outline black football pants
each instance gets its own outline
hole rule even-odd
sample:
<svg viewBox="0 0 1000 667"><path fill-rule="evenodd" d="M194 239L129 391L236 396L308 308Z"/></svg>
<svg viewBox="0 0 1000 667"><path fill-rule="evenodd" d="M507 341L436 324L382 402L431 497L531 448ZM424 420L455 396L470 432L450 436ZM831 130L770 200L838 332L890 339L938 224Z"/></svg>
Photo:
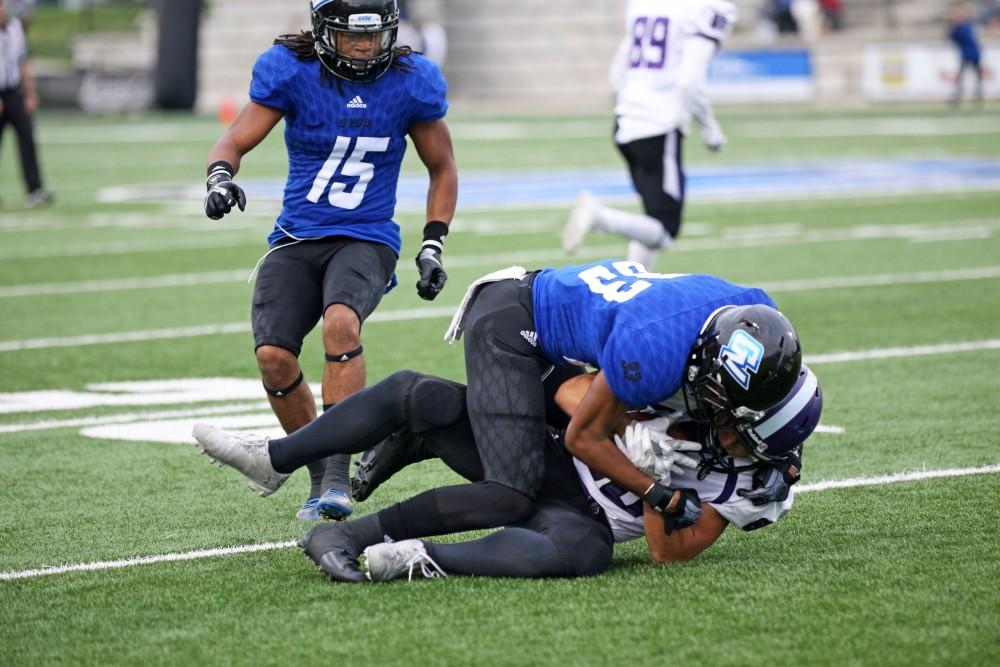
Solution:
<svg viewBox="0 0 1000 667"><path fill-rule="evenodd" d="M18 140L22 172L27 192L34 192L42 187L36 151L33 129L32 119L25 105L25 100L22 88L16 88L0 91L0 99L3 105L3 109L0 113L0 141L2 141L3 131L8 123L13 124Z"/></svg>

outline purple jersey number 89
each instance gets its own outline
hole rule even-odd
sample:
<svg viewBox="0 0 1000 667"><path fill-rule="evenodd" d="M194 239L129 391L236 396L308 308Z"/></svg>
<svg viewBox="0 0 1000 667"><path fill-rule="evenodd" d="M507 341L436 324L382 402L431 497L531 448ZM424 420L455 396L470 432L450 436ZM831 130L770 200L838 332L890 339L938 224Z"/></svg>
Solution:
<svg viewBox="0 0 1000 667"><path fill-rule="evenodd" d="M665 17L653 17L636 17L631 29L632 45L629 56L629 67L634 69L644 67L650 69L659 69L663 67L666 61L666 54L669 19Z"/></svg>

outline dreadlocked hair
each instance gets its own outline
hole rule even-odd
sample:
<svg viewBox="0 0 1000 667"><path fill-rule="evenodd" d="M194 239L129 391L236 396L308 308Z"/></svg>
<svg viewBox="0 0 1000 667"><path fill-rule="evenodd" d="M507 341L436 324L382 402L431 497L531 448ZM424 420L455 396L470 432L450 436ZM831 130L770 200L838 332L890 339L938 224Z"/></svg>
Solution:
<svg viewBox="0 0 1000 667"><path fill-rule="evenodd" d="M312 31L303 30L296 34L285 34L278 36L272 44L282 46L291 51L299 61L310 62L319 59L315 47L315 39ZM408 59L415 52L408 46L398 46L393 48L391 61L389 67L400 72L408 72L412 70L413 66ZM335 76L324 67L321 67L321 80L325 83L337 82L339 89L339 78Z"/></svg>

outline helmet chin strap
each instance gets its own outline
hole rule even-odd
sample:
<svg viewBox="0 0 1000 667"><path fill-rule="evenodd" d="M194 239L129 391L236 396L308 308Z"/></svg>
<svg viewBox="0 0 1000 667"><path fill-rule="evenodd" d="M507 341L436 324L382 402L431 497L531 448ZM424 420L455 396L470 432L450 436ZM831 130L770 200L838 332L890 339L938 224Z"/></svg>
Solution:
<svg viewBox="0 0 1000 667"><path fill-rule="evenodd" d="M727 474L737 474L745 471L754 470L764 463L756 461L743 465L736 465L733 461L733 457L726 452L719 442L716 431L711 425L699 424L698 441L702 443L701 460L698 466L697 476L700 481L712 472L719 472Z"/></svg>

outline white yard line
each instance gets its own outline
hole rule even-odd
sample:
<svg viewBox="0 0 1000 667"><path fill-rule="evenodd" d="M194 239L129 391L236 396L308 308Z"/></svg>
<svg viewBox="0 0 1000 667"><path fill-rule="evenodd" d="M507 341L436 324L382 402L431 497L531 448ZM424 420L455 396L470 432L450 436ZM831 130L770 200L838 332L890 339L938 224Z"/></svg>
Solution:
<svg viewBox="0 0 1000 667"><path fill-rule="evenodd" d="M250 274L250 268L237 270L164 275L144 277L129 277L95 280L25 284L0 287L0 298L65 294L94 293L128 290L216 284L246 282Z"/></svg>
<svg viewBox="0 0 1000 667"><path fill-rule="evenodd" d="M83 346L112 343L145 341L161 339L182 338L210 335L241 333L250 331L249 322L236 322L225 324L181 327L102 334L95 334L67 337L59 337L32 339L17 341L7 341L0 343L0 352Z"/></svg>
<svg viewBox="0 0 1000 667"><path fill-rule="evenodd" d="M720 238L689 238L677 245L673 252L702 252L734 248L823 243L838 241L870 241L876 239L900 239L916 243L935 243L991 238L1000 226L1000 219L986 218L970 218L963 220L952 220L945 229L929 223L913 223L894 225L855 225L847 228L813 230L799 223L787 222L726 230ZM245 269L59 282L38 283L0 287L0 298L114 291L243 282L250 276L250 267ZM481 255L448 255L448 266L455 268L479 267L506 264L545 264L554 260L565 261L565 255L555 246L548 248ZM63 249L67 255L98 253L100 248L107 248L108 254L125 253L134 250L162 250L170 248L171 244L143 241L102 246L90 244ZM579 258L613 257L621 253L621 244L586 247L580 253ZM32 248L8 251L8 258L38 257L40 253L59 253L64 251ZM214 241L197 245L203 247L243 245L245 241L223 238L218 246ZM397 273L409 273L416 270L408 264L401 263L396 269ZM190 247L189 241L184 241L184 247Z"/></svg>
<svg viewBox="0 0 1000 667"><path fill-rule="evenodd" d="M864 487L939 478L955 477L982 474L989 474L1000 473L1000 463L981 467L903 472L877 476L863 477L840 480L831 480L816 482L795 487L796 494L801 493L834 489Z"/></svg>
<svg viewBox="0 0 1000 667"><path fill-rule="evenodd" d="M956 353L1000 349L1000 339L989 339L985 340L905 347L899 347L824 354L807 356L804 360L809 364L840 363L859 361Z"/></svg>
<svg viewBox="0 0 1000 667"><path fill-rule="evenodd" d="M894 274L877 274L866 276L842 276L763 283L759 286L773 293L797 291L901 285L1000 278L1000 265L974 268ZM220 324L86 335L79 336L0 341L0 353L36 349L85 346L100 344L194 337L210 335L243 333L249 330L249 324L244 321ZM378 311L365 322L392 322L453 316L455 306L446 306ZM157 280L178 285L196 284L175 276L160 276ZM214 276L220 280L229 272L220 272ZM49 289L56 290L58 284L49 284ZM966 344L978 345L983 341Z"/></svg>
<svg viewBox="0 0 1000 667"><path fill-rule="evenodd" d="M176 250L196 250L210 248L225 248L256 245L265 247L264 239L256 234L253 239L248 235L230 235L213 239L200 234L169 242L162 240L117 241L73 244L57 250L48 245L42 246L37 245L0 251L0 260L35 259L55 259L62 258L162 252Z"/></svg>
<svg viewBox="0 0 1000 667"><path fill-rule="evenodd" d="M945 118L929 116L894 117L860 115L845 119L834 119L821 115L813 119L785 119L778 123L732 118L725 124L733 135L764 139L793 137L824 138L870 136L929 136L1000 133L1000 124L993 118ZM172 143L200 143L213 141L218 130L210 124L191 123L135 123L115 126L82 124L41 127L42 139L47 145L88 145ZM609 131L608 121L603 118L538 119L531 122L482 120L456 118L449 122L453 136L459 141L507 141L514 139L588 138L608 136Z"/></svg>
<svg viewBox="0 0 1000 667"><path fill-rule="evenodd" d="M27 423L6 424L0 425L0 433L16 433L28 431L119 424L156 420L223 415L229 415L267 410L271 407L265 401L248 404L232 404L210 407L179 410L170 410L107 415L58 420L49 420Z"/></svg>
<svg viewBox="0 0 1000 667"><path fill-rule="evenodd" d="M784 246L788 245L900 239L916 243L936 243L991 238L1000 225L1000 218L970 218L953 220L944 228L939 223L863 224L840 228L811 229L805 224L785 222L755 226L749 229L733 228L725 231L720 238L684 238L672 248L672 252L699 252L749 247ZM232 247L257 244L263 246L263 237L231 234L218 238L210 238L199 234L174 241L156 240L140 240L99 243L78 243L56 248L48 246L26 246L0 250L0 259L19 259L60 258L154 252L204 248ZM449 256L449 266L481 266L485 264L524 261L566 261L565 255L554 242L548 247L532 252ZM579 257L602 257L620 255L622 247L620 243L582 249ZM527 257L531 260L521 260L516 257Z"/></svg>
<svg viewBox="0 0 1000 667"><path fill-rule="evenodd" d="M0 581L30 578L47 575L71 572L117 569L137 565L142 565L166 562L185 561L206 558L289 548L295 546L296 542L290 541L217 548L133 558L111 561L105 561L50 567L44 567L39 569L8 572L0 572Z"/></svg>
<svg viewBox="0 0 1000 667"><path fill-rule="evenodd" d="M756 283L756 286L769 292L787 292L897 285L909 285L933 283L1000 278L1000 266L988 266L974 268L891 274L877 274L861 276L841 276Z"/></svg>
<svg viewBox="0 0 1000 667"><path fill-rule="evenodd" d="M185 561L249 553L286 549L296 546L296 542L289 541L207 549L114 560L46 567L16 571L0 572L0 581L6 581L35 578L43 576L73 572L100 571L167 562ZM825 481L801 485L796 488L797 493L870 486L876 486L941 478L1000 473L1000 465L990 465L981 467L922 471L877 476Z"/></svg>
<svg viewBox="0 0 1000 667"><path fill-rule="evenodd" d="M249 322L234 322L222 324L158 329L85 335L70 337L57 337L0 342L0 353L5 352L64 347L74 347L101 344L195 337L213 335L243 333L251 331ZM366 320L366 323L390 322L450 317L454 314L455 306L436 307L390 310L376 313Z"/></svg>

